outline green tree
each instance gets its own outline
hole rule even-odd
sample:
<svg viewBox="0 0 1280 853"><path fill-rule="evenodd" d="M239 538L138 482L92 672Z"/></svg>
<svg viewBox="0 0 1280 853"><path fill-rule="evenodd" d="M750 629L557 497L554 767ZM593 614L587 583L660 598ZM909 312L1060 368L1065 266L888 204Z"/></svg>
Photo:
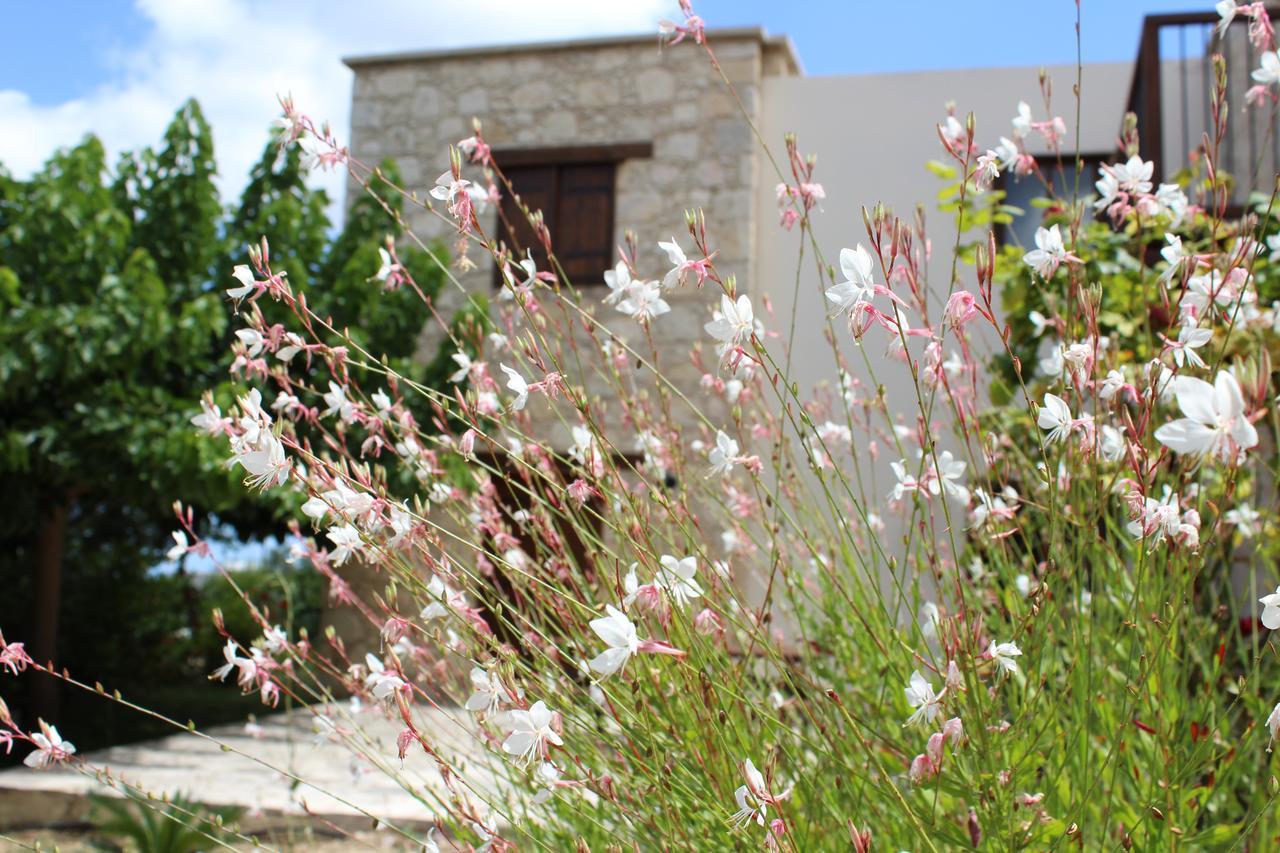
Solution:
<svg viewBox="0 0 1280 853"><path fill-rule="evenodd" d="M265 237L270 247L273 270L286 272L292 287L304 291L315 280L325 256L330 225L326 210L329 204L328 193L307 186L300 164L299 150L295 145L282 150L274 140L269 140L252 171L239 203L227 226L228 241L232 255L245 264L246 247Z"/></svg>
<svg viewBox="0 0 1280 853"><path fill-rule="evenodd" d="M160 151L126 159L118 180L111 182L102 144L94 137L56 155L29 181L4 180L0 221L0 315L0 489L15 497L0 522L6 578L15 578L16 601L30 604L4 614L24 628L32 655L41 660L54 659L59 634L64 562L78 567L72 582L81 582L84 568L115 558L111 570L136 575L152 564L173 523L170 506L178 498L214 512L245 502L243 492L217 457L217 450L194 434L188 422L221 359L229 320L219 293L210 286L208 271L221 250L211 137L196 105L187 103L171 123ZM52 716L57 694L47 678L32 683L33 706Z"/></svg>
<svg viewBox="0 0 1280 853"><path fill-rule="evenodd" d="M174 499L196 507L205 523L249 537L275 530L280 498L251 496L225 464L226 446L196 433L189 423L207 389L227 409L238 390L228 375L228 348L236 326L223 294L233 264L246 262L246 245L268 238L274 268L284 270L311 305L371 352L387 355L406 376L443 388L451 365L448 346L427 363L414 360L429 309L410 287L387 293L373 275L380 265L379 248L400 236L382 204L398 213L402 200L398 192L362 193L350 204L345 230L331 239L327 194L307 186L296 151L268 143L235 210L223 211L218 198L212 136L197 104L190 100L176 113L158 149L125 154L112 174L96 137L58 153L30 180L15 180L0 172L0 488L11 497L0 519L0 571L8 584L0 602L0 626L42 662L53 659L87 677L108 679L148 665L147 656L106 636L156 642L185 614L171 611L163 618L145 611L163 596L141 585L167 545ZM425 252L409 247L399 257L428 298L439 291L444 274ZM57 695L51 678L28 681L32 711L54 718ZM471 335L484 326L484 310L475 307L455 321ZM285 323L279 304L259 301L269 317ZM328 378L319 362L308 380L323 387ZM396 180L395 165L384 163L385 174ZM183 610L199 608L193 593Z"/></svg>

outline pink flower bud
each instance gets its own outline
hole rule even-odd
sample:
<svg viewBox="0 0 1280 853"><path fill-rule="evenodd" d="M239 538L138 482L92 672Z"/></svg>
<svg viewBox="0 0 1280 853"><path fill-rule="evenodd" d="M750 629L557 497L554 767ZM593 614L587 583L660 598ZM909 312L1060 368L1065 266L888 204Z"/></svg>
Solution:
<svg viewBox="0 0 1280 853"><path fill-rule="evenodd" d="M911 764L909 772L909 778L912 784L919 784L932 778L936 773L936 769L928 756L924 754L920 754L915 757Z"/></svg>
<svg viewBox="0 0 1280 853"><path fill-rule="evenodd" d="M719 616L708 608L699 612L694 619L695 630L704 635L713 635L717 637L723 636L724 628L722 621Z"/></svg>
<svg viewBox="0 0 1280 853"><path fill-rule="evenodd" d="M951 741L953 748L964 739L963 723L959 717L953 717L944 722L942 729L942 733L945 739Z"/></svg>
<svg viewBox="0 0 1280 853"><path fill-rule="evenodd" d="M945 311L946 319L956 328L962 327L979 313L974 295L966 290L961 290L952 294L947 303Z"/></svg>
<svg viewBox="0 0 1280 853"><path fill-rule="evenodd" d="M400 732L397 738L398 755L401 760L405 759L409 745L417 738L411 729L406 728Z"/></svg>
<svg viewBox="0 0 1280 853"><path fill-rule="evenodd" d="M410 626L406 619L399 617L392 617L385 622L381 630L381 636L388 642L393 644L398 642L408 633Z"/></svg>
<svg viewBox="0 0 1280 853"><path fill-rule="evenodd" d="M931 734L927 742L926 749L926 754L929 761L936 767L940 767L944 756L944 750L946 739L944 734L940 732L936 732Z"/></svg>

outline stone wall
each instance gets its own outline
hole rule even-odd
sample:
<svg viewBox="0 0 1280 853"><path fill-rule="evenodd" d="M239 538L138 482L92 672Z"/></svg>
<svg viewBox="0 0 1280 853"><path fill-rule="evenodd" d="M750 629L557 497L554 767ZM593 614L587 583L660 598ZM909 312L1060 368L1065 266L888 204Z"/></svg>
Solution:
<svg viewBox="0 0 1280 853"><path fill-rule="evenodd" d="M656 242L673 238L691 252L683 211L702 207L719 271L736 276L741 292L756 291L754 260L759 149L750 126L761 118L763 79L800 72L788 41L766 38L759 29L710 33L720 67L742 101L741 108L700 47L690 43L660 50L656 36L347 60L355 72L350 147L353 157L372 166L387 156L398 162L407 189L424 199L437 176L448 168L448 147L471 135L472 117L481 120L485 139L495 151L651 142L652 158L621 161L616 175L615 244L621 245L628 229L639 235L639 271L645 278L661 278L670 267ZM652 323L652 335L663 373L717 424L727 421L720 402L698 388L702 374L688 357L694 344L708 341L703 329L719 299L718 290L690 286L665 296L673 310ZM569 370L569 381L586 386L595 418L619 452L633 452L636 429L619 416L616 391L592 373ZM583 301L614 335L648 356L649 344L640 325L600 301L608 292L601 271L589 281L574 283ZM535 395L529 401L530 434L545 446L562 452L578 416ZM325 616L354 650L378 648L377 631L350 614L334 611ZM471 247L474 270L453 272L465 292L494 295L492 263L479 247ZM421 239L454 245L453 226L427 210L414 209L406 214L410 227ZM700 435L701 417L677 403L672 409L685 448ZM363 595L382 594L386 579L359 567L343 574ZM446 318L467 298L462 290L448 284L437 304ZM433 356L440 344L440 330L428 327L419 344L424 359ZM654 394L652 377L638 371L632 378L638 395ZM497 215L491 208L480 220L485 233L495 234ZM509 356L489 356L492 372L505 384L495 362L517 363ZM708 345L705 360L714 372L715 349ZM464 177L478 177L477 167L464 166ZM570 337L559 334L553 343L563 346ZM581 327L571 338L585 344ZM348 200L362 190L353 183Z"/></svg>
<svg viewBox="0 0 1280 853"><path fill-rule="evenodd" d="M669 267L655 243L673 237L690 250L683 211L704 208L719 270L736 275L741 290L752 292L758 152L749 122L701 48L689 43L661 50L655 36L347 60L355 72L350 151L370 165L388 156L399 162L407 187L422 196L448 164L448 146L471 134L471 117L481 120L486 140L495 150L651 142L653 158L623 161L616 174L615 243L621 245L626 228L639 235L641 274L658 279ZM762 81L767 76L799 72L788 42L766 38L759 29L711 33L717 57L753 122L760 117ZM653 323L654 342L665 357L662 370L683 389L693 392L701 375L687 360L690 345L705 338L702 328L719 296L709 290L686 289L666 297L674 309ZM575 285L609 329L633 347L648 347L636 322L599 303L607 290L598 277ZM476 247L471 249L478 268L458 276L461 285L471 292L493 293L492 266ZM450 226L422 209L408 218L419 237L453 242ZM552 446L563 447L568 431L537 399L529 407ZM446 316L465 298L456 288L448 288L440 303ZM598 393L606 409L613 393L588 381L588 391ZM434 353L439 339L424 331L423 353ZM481 223L492 234L497 213L490 209Z"/></svg>

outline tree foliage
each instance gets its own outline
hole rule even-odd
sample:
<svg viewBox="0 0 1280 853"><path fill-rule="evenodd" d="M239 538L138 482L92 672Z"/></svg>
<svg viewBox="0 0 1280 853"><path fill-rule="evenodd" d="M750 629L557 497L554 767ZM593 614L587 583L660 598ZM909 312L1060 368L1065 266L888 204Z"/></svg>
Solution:
<svg viewBox="0 0 1280 853"><path fill-rule="evenodd" d="M130 674L129 651L99 646L90 627L110 618L102 604L148 598L130 593L162 558L172 529L174 500L193 506L210 525L227 525L239 537L264 534L281 515L278 501L247 496L218 443L196 433L190 422L207 390L225 407L242 390L228 374L235 322L224 292L233 264L246 262L247 246L267 238L274 263L313 304L349 323L351 335L394 357L417 378L430 379L429 366L409 361L428 310L414 293L381 294L372 276L379 266L378 248L390 236L376 200L362 197L353 204L346 229L336 235L328 219L328 195L307 185L297 152L268 141L237 206L224 210L215 181L217 170L210 127L194 99L179 108L157 148L124 154L111 170L103 144L93 136L55 155L26 181L0 173L0 486L10 498L0 522L0 572L10 581L0 606L0 625L10 637L29 636L43 620L34 604L53 566L66 565L65 595L54 589L53 620L62 611L58 659L95 679ZM421 251L406 251L403 261L429 296L439 287L440 275ZM166 619L165 630L196 629L177 611Z"/></svg>

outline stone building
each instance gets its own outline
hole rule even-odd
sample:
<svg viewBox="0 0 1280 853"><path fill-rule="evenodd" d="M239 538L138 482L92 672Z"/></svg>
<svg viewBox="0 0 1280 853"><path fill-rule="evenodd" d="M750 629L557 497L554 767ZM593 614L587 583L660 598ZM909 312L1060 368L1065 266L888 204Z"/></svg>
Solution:
<svg viewBox="0 0 1280 853"><path fill-rule="evenodd" d="M765 324L784 333L793 310L800 320L792 343L792 373L804 398L818 382L834 380L832 355L819 329L827 308L812 264L796 270L802 235L780 228L775 187L787 180L784 134L795 133L801 152L815 154L826 197L813 219L813 236L830 260L843 247L866 241L861 210L881 202L907 219L923 203L936 245L951 245L951 223L931 210L940 182L924 165L943 156L936 129L952 105L957 115L976 114L979 146L995 146L1022 100L1032 105L1035 116L1062 115L1070 132L1064 150L1085 155L1081 186L1090 190L1100 162L1113 162L1125 110L1137 110L1145 139L1153 137L1167 176L1186 160L1172 142L1176 125L1195 144L1177 104L1203 97L1204 89L1185 88L1204 76L1205 56L1217 48L1211 14L1184 43L1200 44L1199 55L1161 56L1159 28L1184 25L1183 15L1149 18L1137 61L1076 66L971 69L856 76L806 76L790 40L755 29L714 30L707 35L720 63L717 71L701 47L688 43L661 50L654 35L348 58L354 77L350 152L367 164L389 156L400 164L407 186L423 194L448 166L448 147L471 134L471 118L479 119L499 162L531 206L543 208L560 253L569 245L566 267L585 304L597 304L607 292L600 276L614 263L626 229L638 234L642 275L659 278L668 266L655 243L672 237L689 249L683 211L704 209L717 264L757 306L772 305ZM705 336L714 294L689 287L666 296L673 310L652 325L657 348L685 354ZM915 405L905 367L871 352L891 410L909 412ZM479 266L459 278L468 292L494 293L497 281L492 263L476 257ZM703 373L684 357L665 362L662 370L682 388L694 392ZM449 240L449 223L419 210L409 222L422 237ZM596 313L613 333L634 342L642 336L633 320L606 308ZM559 451L569 443L563 422L550 417L538 434ZM947 289L950 251L935 251L929 279ZM1026 241L1038 222L1034 211L1001 239ZM1008 184L1011 201L1031 197L1028 185ZM884 457L874 464L878 482L893 482ZM1043 104L1042 73L1053 81L1053 104ZM490 209L482 224L496 234L498 212ZM1032 154L1046 153L1036 135L1026 141ZM882 541L900 540L891 528Z"/></svg>
<svg viewBox="0 0 1280 853"><path fill-rule="evenodd" d="M775 317L787 317L797 299L801 317L821 316L826 310L811 271L795 286L799 234L779 228L775 191L786 165L783 134L795 131L802 151L818 155L817 176L828 195L814 221L815 235L830 256L863 239L860 208L883 202L909 216L915 205L933 199L939 184L923 165L941 155L934 126L944 118L947 102L979 115L979 138L995 144L1020 100L1040 105L1039 68L1013 68L859 76L806 77L790 40L755 29L716 30L708 34L731 92L701 48L689 43L662 50L653 35L348 58L354 77L350 151L367 164L390 156L399 163L407 186L422 194L448 166L448 147L471 134L471 118L479 119L498 160L531 207L543 206L560 254L568 236L575 258L565 265L587 304L608 293L600 276L615 263L625 229L637 233L645 274L659 277L667 266L655 243L674 237L688 249L683 212L704 209L719 270L736 275L738 287L759 305L767 294ZM1080 140L1082 151L1099 159L1112 153L1133 65L1113 63L1084 68ZM711 294L687 288L667 297L674 310L652 326L657 345L683 352L706 337L702 330L713 303ZM831 359L819 334L800 334L795 341L796 374L803 384L829 376ZM492 263L485 260L459 280L471 292L493 293L496 281ZM409 221L422 237L448 239L449 225L420 210ZM686 359L663 366L678 385L692 388L702 375ZM606 309L598 315L618 336L637 338L635 321ZM1062 92L1070 92L1075 67L1048 68ZM1073 126L1074 100L1064 97L1054 106ZM497 227L497 211L489 210L482 224L492 234ZM554 445L566 439L555 423L548 424Z"/></svg>
<svg viewBox="0 0 1280 853"><path fill-rule="evenodd" d="M352 155L367 163L394 157L409 188L429 187L448 164L448 147L471 134L471 119L478 119L498 163L526 204L543 212L568 279L590 305L609 292L601 275L615 264L627 228L639 235L642 264L654 278L667 269L655 242L675 238L690 250L683 210L705 208L713 229L717 268L745 283L756 279L757 189L764 180L751 125L761 122L765 81L801 73L790 41L749 28L716 33L716 55L741 104L698 50L661 50L655 37L629 37L346 59L355 72L351 141ZM702 335L710 294L687 289L666 296L674 309L651 327L658 350L684 351ZM459 278L466 290L493 295L497 281L491 260L475 257L479 266ZM409 224L420 237L450 240L450 226L439 218L419 209ZM634 344L641 335L634 321L607 308L597 315L619 337ZM695 386L701 375L685 358L665 364L664 372L682 387ZM544 423L550 443L563 448L567 431L557 419ZM463 300L461 292L447 289L440 302L445 317ZM481 221L486 233L499 233L498 210L490 208ZM428 329L424 350L435 351Z"/></svg>

